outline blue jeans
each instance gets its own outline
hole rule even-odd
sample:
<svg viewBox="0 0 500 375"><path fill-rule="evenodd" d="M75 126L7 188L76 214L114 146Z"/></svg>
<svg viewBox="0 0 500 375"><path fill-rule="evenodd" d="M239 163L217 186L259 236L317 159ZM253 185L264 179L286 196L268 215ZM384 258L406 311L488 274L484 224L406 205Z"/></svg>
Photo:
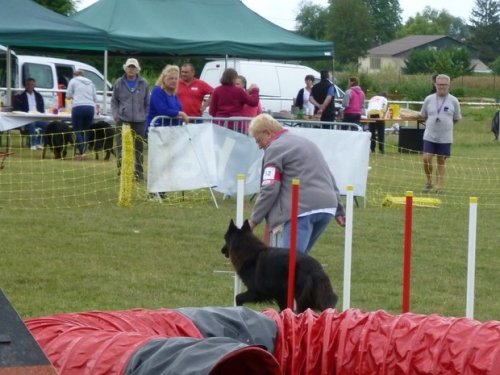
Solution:
<svg viewBox="0 0 500 375"><path fill-rule="evenodd" d="M94 116L95 106L83 105L81 106L77 106L72 108L72 121L73 129L75 133L76 137L76 146L80 154L84 153L86 146L86 142L88 137L87 134L92 124Z"/></svg>
<svg viewBox="0 0 500 375"><path fill-rule="evenodd" d="M334 216L328 213L316 213L305 216L298 217L297 250L304 253L308 253L312 248L314 244L330 223ZM291 222L287 221L284 225L280 247L290 248L290 242Z"/></svg>
<svg viewBox="0 0 500 375"><path fill-rule="evenodd" d="M42 138L47 128L48 124L47 122L39 121L35 121L24 126L25 129L30 136L30 146L35 146L42 145ZM40 129L41 130L37 133L36 129Z"/></svg>

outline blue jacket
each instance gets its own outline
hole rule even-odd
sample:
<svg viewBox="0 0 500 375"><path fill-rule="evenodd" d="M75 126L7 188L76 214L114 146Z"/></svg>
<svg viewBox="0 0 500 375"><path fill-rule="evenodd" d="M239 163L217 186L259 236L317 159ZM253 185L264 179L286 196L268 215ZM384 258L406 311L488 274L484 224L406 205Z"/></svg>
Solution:
<svg viewBox="0 0 500 375"><path fill-rule="evenodd" d="M160 86L155 86L151 92L149 112L147 122L147 126L151 126L151 122L155 116L165 116L172 117L172 119L167 121L167 120L162 123L158 120L153 126L161 126L180 125L183 121L177 117L180 111L182 111L182 106L177 95L168 95Z"/></svg>

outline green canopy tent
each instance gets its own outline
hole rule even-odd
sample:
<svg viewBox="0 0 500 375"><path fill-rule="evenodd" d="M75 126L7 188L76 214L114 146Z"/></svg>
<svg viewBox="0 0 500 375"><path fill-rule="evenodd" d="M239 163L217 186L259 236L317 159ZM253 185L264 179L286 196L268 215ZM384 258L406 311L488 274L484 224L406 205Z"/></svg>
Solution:
<svg viewBox="0 0 500 375"><path fill-rule="evenodd" d="M0 0L0 14L1 18L0 29L0 44L8 46L30 47L57 48L84 50L105 50L107 41L106 33L101 30L85 25L75 20L52 11L38 4L31 0Z"/></svg>
<svg viewBox="0 0 500 375"><path fill-rule="evenodd" d="M11 90L11 77L10 48L15 47L51 48L64 49L105 51L107 47L107 37L104 31L85 25L67 17L54 12L30 0L0 0L1 17L0 30L0 44L7 46L6 79L6 105L10 104Z"/></svg>
<svg viewBox="0 0 500 375"><path fill-rule="evenodd" d="M303 37L274 24L247 8L240 0L101 0L72 16L76 20L107 32L109 38L108 51L128 51L137 54L157 54L177 56L216 56L282 60L327 59L332 57L333 47L332 42L320 42Z"/></svg>

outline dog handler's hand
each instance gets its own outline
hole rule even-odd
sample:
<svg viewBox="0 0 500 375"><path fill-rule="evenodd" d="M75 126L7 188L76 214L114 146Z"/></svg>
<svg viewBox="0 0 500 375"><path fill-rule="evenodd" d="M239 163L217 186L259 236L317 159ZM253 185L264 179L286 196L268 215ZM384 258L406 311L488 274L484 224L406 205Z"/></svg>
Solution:
<svg viewBox="0 0 500 375"><path fill-rule="evenodd" d="M256 226L256 225L253 221L249 220L248 222L250 226L251 229L253 230Z"/></svg>
<svg viewBox="0 0 500 375"><path fill-rule="evenodd" d="M345 227L346 223L346 217L343 215L339 215L341 216L336 216L335 219L337 222L341 227Z"/></svg>

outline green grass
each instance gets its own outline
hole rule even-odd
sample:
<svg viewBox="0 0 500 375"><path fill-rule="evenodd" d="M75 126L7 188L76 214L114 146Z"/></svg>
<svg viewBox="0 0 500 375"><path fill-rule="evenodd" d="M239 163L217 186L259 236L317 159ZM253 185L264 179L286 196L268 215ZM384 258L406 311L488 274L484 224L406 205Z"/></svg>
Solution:
<svg viewBox="0 0 500 375"><path fill-rule="evenodd" d="M173 204L162 204L146 201L144 188L135 189L134 205L125 209L116 205L116 177L113 163L98 162L48 161L36 165L37 160L13 154L13 159L0 174L0 203L1 240L0 285L23 319L60 312L194 306L232 306L233 278L213 271L231 271L232 267L220 252L229 219L235 217L236 201L218 196L219 210L211 201L208 192L196 192ZM494 142L489 127L492 115L479 113L472 109L464 109L465 118L457 125L452 157L449 161L449 177L446 182L447 192L439 208L415 208L413 218L412 298L411 311L418 313L463 316L465 312L469 195L479 195L475 317L480 320L500 320L500 258L498 246L500 214L498 193L500 164L497 160L500 144ZM380 201L386 192L403 195L406 190L414 190L418 197L424 181L420 155L400 154L397 150L397 138L389 136L387 155L371 157L366 208L362 199L354 211L354 225L351 306L369 311L383 309L395 314L401 312L404 218L404 209L382 207ZM84 182L67 179L56 184L63 195L76 194L82 184L93 193L57 204L26 203L27 195L36 193L36 185L24 191L25 182L16 186L12 173L22 163L30 164L32 175L38 168L73 170L72 174L79 176L78 168L103 172L103 186L90 181L90 174ZM340 298L338 308L342 308L344 230L332 223L311 253L324 265ZM474 189L469 182L471 175L480 182L480 189ZM248 200L245 206L246 218L252 207ZM260 311L269 305L249 305ZM262 224L256 231L262 237Z"/></svg>

